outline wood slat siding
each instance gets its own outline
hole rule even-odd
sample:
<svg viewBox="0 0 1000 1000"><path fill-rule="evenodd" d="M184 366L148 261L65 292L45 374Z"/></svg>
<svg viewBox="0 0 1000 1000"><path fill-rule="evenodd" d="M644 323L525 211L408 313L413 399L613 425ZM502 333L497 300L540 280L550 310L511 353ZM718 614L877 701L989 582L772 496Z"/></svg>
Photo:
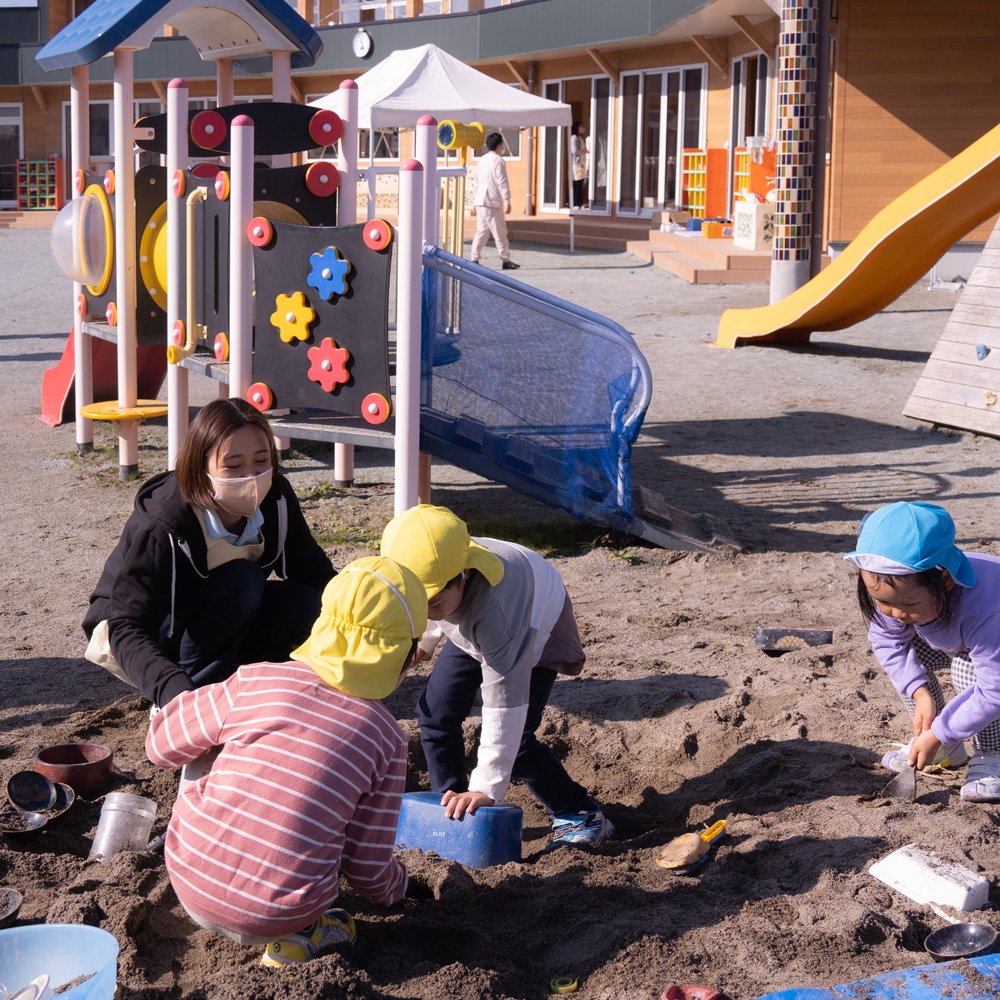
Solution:
<svg viewBox="0 0 1000 1000"><path fill-rule="evenodd" d="M1000 222L993 229L979 262L972 272L969 280L903 411L905 416L1000 437ZM976 344L985 345L991 351L981 361L976 354Z"/></svg>
<svg viewBox="0 0 1000 1000"><path fill-rule="evenodd" d="M878 210L995 126L1000 118L996 95L1000 78L1000 5L996 0L907 0L840 0L832 150L832 169L827 235L833 241L851 241ZM995 217L967 234L965 241L984 242L993 228Z"/></svg>

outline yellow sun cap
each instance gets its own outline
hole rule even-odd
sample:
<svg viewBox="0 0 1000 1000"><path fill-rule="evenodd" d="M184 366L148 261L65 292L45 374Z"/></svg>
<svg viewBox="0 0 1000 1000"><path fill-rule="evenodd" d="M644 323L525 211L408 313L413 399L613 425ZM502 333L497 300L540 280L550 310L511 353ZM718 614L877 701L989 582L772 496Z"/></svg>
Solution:
<svg viewBox="0 0 1000 1000"><path fill-rule="evenodd" d="M420 638L427 625L427 596L421 582L413 572L389 558L365 557L348 564L327 585L323 592L321 612L307 640L291 653L291 657L310 666L322 680L343 693L367 699L382 699L393 691L416 639Z"/></svg>
<svg viewBox="0 0 1000 1000"><path fill-rule="evenodd" d="M491 586L495 586L503 579L504 567L500 557L470 538L466 523L447 508L422 504L409 509L390 520L383 533L380 549L381 554L397 561L415 572L425 587L428 600L432 598L465 569L476 569L485 577Z"/></svg>

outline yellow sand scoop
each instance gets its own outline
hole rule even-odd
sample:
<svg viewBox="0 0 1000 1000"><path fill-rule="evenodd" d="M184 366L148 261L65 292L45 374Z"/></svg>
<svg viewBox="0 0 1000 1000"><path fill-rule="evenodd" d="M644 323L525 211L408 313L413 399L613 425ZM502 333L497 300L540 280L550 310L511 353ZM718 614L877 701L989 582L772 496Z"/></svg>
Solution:
<svg viewBox="0 0 1000 1000"><path fill-rule="evenodd" d="M687 833L674 838L664 849L656 861L657 866L682 874L693 869L703 862L712 844L725 833L728 821L720 820L709 828L700 833Z"/></svg>

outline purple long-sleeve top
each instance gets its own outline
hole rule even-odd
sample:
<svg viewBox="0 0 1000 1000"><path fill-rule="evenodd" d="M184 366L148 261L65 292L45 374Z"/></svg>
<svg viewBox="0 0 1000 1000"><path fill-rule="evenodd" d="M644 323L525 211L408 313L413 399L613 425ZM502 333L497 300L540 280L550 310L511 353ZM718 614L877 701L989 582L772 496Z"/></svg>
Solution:
<svg viewBox="0 0 1000 1000"><path fill-rule="evenodd" d="M951 615L947 622L936 619L929 623L917 626L902 623L877 612L869 629L869 637L875 655L898 691L909 698L928 680L927 670L917 658L912 641L917 634L933 648L954 653L969 653L975 672L975 684L955 696L935 719L931 728L937 738L945 745L951 745L972 736L1000 717L1000 558L986 554L966 553L976 573L976 585L967 589L956 584L952 592Z"/></svg>

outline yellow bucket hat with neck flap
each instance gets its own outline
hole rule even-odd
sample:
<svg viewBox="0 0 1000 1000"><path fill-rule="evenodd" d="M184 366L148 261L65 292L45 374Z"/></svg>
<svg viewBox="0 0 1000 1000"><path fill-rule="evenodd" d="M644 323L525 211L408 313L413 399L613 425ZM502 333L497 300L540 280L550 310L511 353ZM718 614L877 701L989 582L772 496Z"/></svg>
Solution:
<svg viewBox="0 0 1000 1000"><path fill-rule="evenodd" d="M321 612L306 641L291 653L291 658L309 665L325 683L346 694L368 699L382 699L393 691L416 639L421 637L427 625L427 596L420 580L411 570L391 559L379 556L359 559L347 565L327 585L323 592Z"/></svg>
<svg viewBox="0 0 1000 1000"><path fill-rule="evenodd" d="M476 569L485 577L491 586L495 586L503 579L504 567L500 557L470 538L466 523L447 508L423 504L409 509L390 520L383 533L380 549L381 554L398 562L415 572L425 586L428 600L432 598L465 569Z"/></svg>

